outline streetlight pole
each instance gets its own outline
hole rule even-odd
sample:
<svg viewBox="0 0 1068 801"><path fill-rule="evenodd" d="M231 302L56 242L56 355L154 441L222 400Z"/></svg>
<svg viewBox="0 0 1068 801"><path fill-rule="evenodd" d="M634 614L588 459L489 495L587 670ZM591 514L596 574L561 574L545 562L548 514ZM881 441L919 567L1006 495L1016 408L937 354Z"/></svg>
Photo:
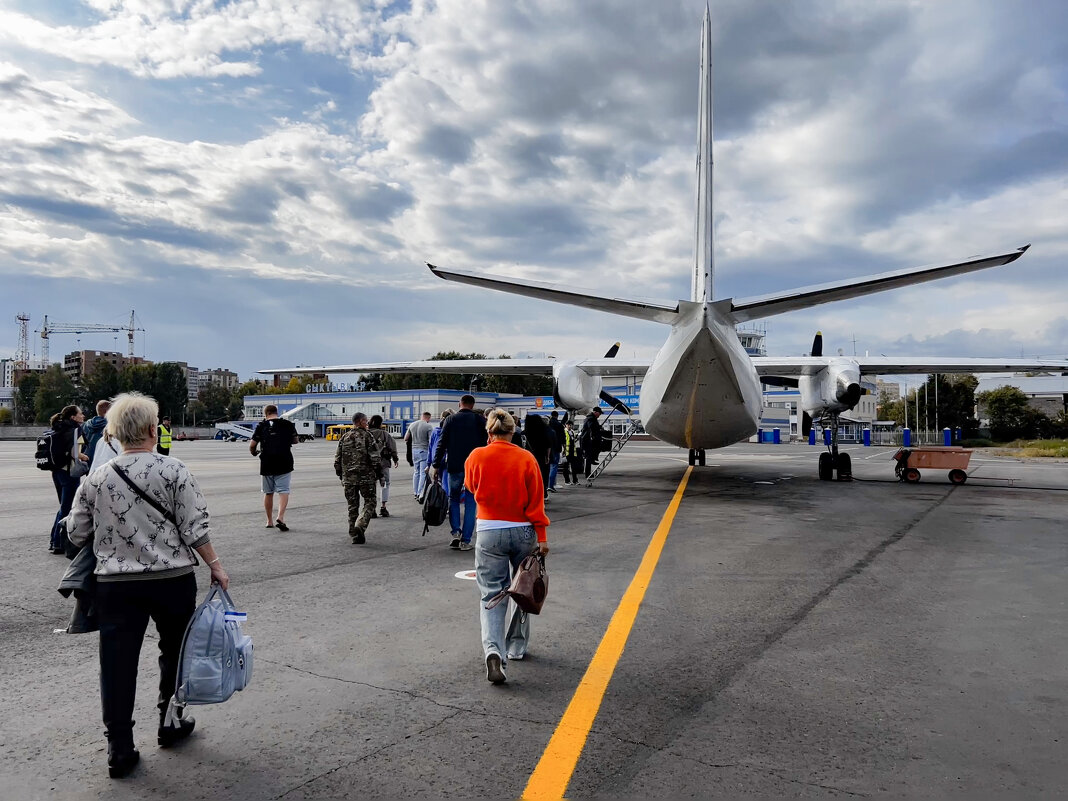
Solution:
<svg viewBox="0 0 1068 801"><path fill-rule="evenodd" d="M936 439L941 436L941 430L939 424L938 392L938 373L934 374L935 386L935 425Z"/></svg>

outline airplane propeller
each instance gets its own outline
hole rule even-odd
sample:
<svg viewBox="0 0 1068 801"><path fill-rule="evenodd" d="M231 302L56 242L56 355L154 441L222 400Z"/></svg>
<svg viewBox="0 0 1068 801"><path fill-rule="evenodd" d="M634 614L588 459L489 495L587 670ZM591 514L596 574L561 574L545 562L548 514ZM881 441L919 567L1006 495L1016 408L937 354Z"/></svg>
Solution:
<svg viewBox="0 0 1068 801"><path fill-rule="evenodd" d="M599 394L599 398L609 404L612 408L621 413L627 415L631 414L629 407L617 398L602 389ZM615 358L619 350L621 343L616 341L606 353L604 358Z"/></svg>
<svg viewBox="0 0 1068 801"><path fill-rule="evenodd" d="M821 357L823 354L823 339L821 331L817 331L814 337L811 350L810 355L816 357Z"/></svg>

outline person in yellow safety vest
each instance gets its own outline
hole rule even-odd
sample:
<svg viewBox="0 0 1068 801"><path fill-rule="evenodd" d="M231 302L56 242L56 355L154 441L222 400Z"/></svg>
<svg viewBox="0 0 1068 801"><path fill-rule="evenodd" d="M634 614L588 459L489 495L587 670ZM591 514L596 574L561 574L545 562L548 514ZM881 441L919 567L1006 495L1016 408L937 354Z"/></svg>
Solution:
<svg viewBox="0 0 1068 801"><path fill-rule="evenodd" d="M171 432L171 422L169 417L163 417L158 427L157 452L163 455L169 455L172 437Z"/></svg>

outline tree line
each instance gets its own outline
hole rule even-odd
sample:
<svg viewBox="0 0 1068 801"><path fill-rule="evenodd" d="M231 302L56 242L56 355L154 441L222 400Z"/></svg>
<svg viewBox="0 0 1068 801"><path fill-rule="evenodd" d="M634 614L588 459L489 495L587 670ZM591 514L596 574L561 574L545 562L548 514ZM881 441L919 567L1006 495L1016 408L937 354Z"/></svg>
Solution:
<svg viewBox="0 0 1068 801"><path fill-rule="evenodd" d="M182 365L172 362L129 365L120 370L110 363L100 361L77 384L69 378L60 364L53 364L46 371L26 373L18 380L14 395L14 413L0 414L0 424L46 424L53 415L69 404L76 404L91 417L97 400L111 398L123 392L136 391L153 397L159 405L161 414L180 424L210 423L225 419L241 419L243 412L243 398L248 395L303 391L303 386L296 377L284 388L267 387L264 382L250 380L232 390L217 384L210 384L199 392L196 399L189 400L186 373Z"/></svg>
<svg viewBox="0 0 1068 801"><path fill-rule="evenodd" d="M185 370L180 364L169 362L129 365L120 370L108 362L98 361L79 383L72 381L59 364L54 364L42 373L25 373L18 381L15 392L13 419L9 410L0 410L0 424L44 424L66 405L76 404L91 417L97 400L113 397L121 392L136 391L152 396L159 404L161 416L169 416L174 424L183 425L241 419L243 415L243 398L250 395L297 394L305 391L305 381L295 376L283 387L272 387L262 381L250 380L231 390L219 384L211 384L200 390L196 399L189 400ZM432 374L372 374L361 376L361 387L364 391L422 389L476 390L487 392L529 395L546 395L552 393L552 379L544 376ZM486 354L450 351L434 353L430 360L486 359Z"/></svg>
<svg viewBox="0 0 1068 801"><path fill-rule="evenodd" d="M980 423L975 414L977 401L988 419L991 438L998 441L1060 437L1068 436L1068 421L1064 410L1052 417L1031 406L1027 395L1017 387L1007 386L977 394L978 379L969 374L939 374L929 376L924 384L910 391L904 399L892 399L885 391L878 399L878 419L891 420L901 426L907 421L912 430L930 427L961 429L963 438L972 439L978 436Z"/></svg>

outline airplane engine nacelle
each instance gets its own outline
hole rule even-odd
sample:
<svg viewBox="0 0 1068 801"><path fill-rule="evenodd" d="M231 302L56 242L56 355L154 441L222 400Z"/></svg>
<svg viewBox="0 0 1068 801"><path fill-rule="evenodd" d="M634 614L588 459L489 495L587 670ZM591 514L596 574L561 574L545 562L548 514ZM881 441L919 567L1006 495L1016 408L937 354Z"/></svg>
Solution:
<svg viewBox="0 0 1068 801"><path fill-rule="evenodd" d="M802 397L802 409L817 415L827 412L839 413L853 409L859 401L862 394L860 370L858 363L850 359L831 359L827 366L814 375L799 377L799 387Z"/></svg>
<svg viewBox="0 0 1068 801"><path fill-rule="evenodd" d="M554 381L553 396L557 406L570 411L583 412L599 405L602 381L600 376L591 376L573 362L569 363L554 364L553 375Z"/></svg>

